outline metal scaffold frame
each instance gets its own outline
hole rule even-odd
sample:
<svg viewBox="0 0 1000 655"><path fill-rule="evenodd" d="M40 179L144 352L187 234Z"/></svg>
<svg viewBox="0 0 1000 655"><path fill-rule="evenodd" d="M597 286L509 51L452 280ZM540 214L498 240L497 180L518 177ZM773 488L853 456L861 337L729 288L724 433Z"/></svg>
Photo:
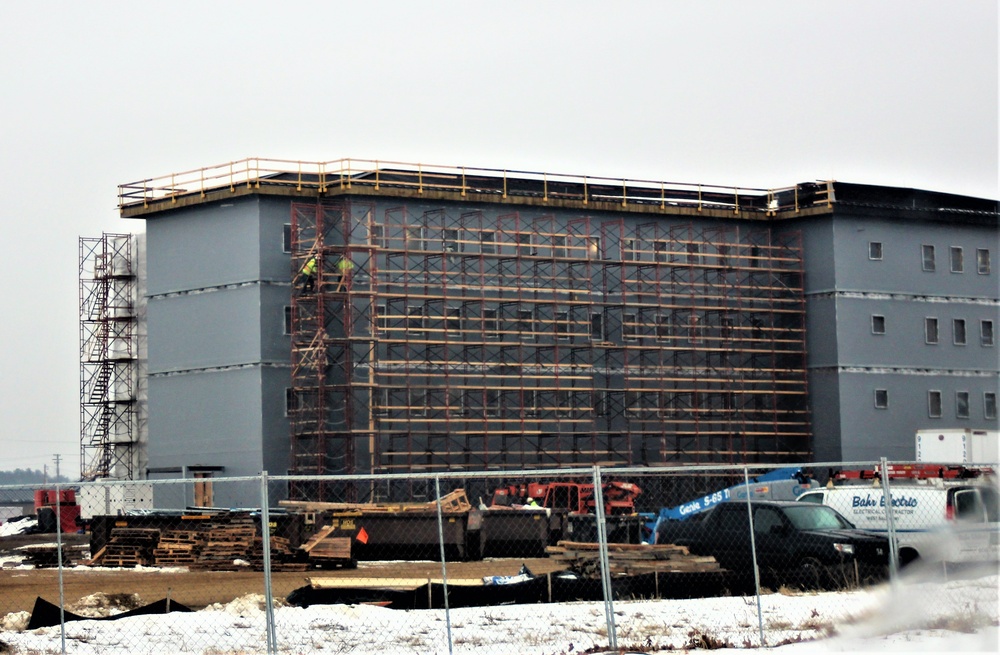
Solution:
<svg viewBox="0 0 1000 655"><path fill-rule="evenodd" d="M701 226L529 211L460 211L451 207L415 212L412 205L377 209L373 203L347 199L292 204L293 268L299 272L311 256L320 262L315 294L293 290L292 313L293 370L292 459L295 474L535 469L556 466L805 461L812 453L806 389L803 276L800 234L764 226ZM403 479L381 489L299 489L301 497L347 498L358 494L388 498L419 497L426 491ZM337 263L346 257L353 263L345 275Z"/></svg>
<svg viewBox="0 0 1000 655"><path fill-rule="evenodd" d="M135 239L131 234L104 234L100 237L82 237L79 241L80 374L81 437L80 463L82 480L103 478L135 479L138 457L136 370L138 356L136 302L137 276Z"/></svg>

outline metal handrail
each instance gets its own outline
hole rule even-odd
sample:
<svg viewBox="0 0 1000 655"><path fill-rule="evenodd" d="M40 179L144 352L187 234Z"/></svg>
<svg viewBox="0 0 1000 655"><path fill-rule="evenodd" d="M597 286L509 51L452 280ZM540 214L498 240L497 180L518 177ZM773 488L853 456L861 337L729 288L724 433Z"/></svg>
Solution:
<svg viewBox="0 0 1000 655"><path fill-rule="evenodd" d="M403 162L346 158L321 162L253 157L213 166L194 169L119 185L119 209L166 200L176 202L179 197L229 188L232 193L241 187L253 188L286 186L297 191L310 190L325 193L332 188L368 187L376 191L389 187L415 190L420 194L430 191L454 192L465 198L469 193L494 194L505 199L512 196L537 197L544 202L555 200L616 203L624 207L633 204L659 205L662 210L679 206L772 214L779 210L799 211L804 205L800 186L766 189L567 174L557 174L524 170L421 164ZM824 204L831 204L832 182L821 182L814 194Z"/></svg>

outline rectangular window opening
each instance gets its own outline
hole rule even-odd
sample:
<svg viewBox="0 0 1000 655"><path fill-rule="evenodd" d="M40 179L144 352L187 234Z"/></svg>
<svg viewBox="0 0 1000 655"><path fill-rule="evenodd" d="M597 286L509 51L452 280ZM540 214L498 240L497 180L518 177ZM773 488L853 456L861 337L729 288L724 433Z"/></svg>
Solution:
<svg viewBox="0 0 1000 655"><path fill-rule="evenodd" d="M940 418L942 415L942 399L941 392L936 390L928 391L928 416L931 418Z"/></svg>
<svg viewBox="0 0 1000 655"><path fill-rule="evenodd" d="M986 347L990 347L994 346L994 322L991 320L982 320L980 325L981 339L981 346Z"/></svg>
<svg viewBox="0 0 1000 655"><path fill-rule="evenodd" d="M883 258L883 249L882 242L872 241L869 244L869 260L881 261Z"/></svg>
<svg viewBox="0 0 1000 655"><path fill-rule="evenodd" d="M875 409L887 409L889 400L888 395L888 389L875 389Z"/></svg>
<svg viewBox="0 0 1000 655"><path fill-rule="evenodd" d="M882 315L872 315L871 320L871 330L873 334L880 335L885 335L885 317Z"/></svg>
<svg viewBox="0 0 1000 655"><path fill-rule="evenodd" d="M963 247L950 247L950 269L952 273L960 273L964 272L964 266Z"/></svg>
<svg viewBox="0 0 1000 655"><path fill-rule="evenodd" d="M979 275L987 275L991 273L990 251L987 249L977 249L977 270Z"/></svg>
<svg viewBox="0 0 1000 655"><path fill-rule="evenodd" d="M933 317L927 317L925 320L925 343L930 344L935 344L939 343L939 330L938 319Z"/></svg>
<svg viewBox="0 0 1000 655"><path fill-rule="evenodd" d="M935 247L932 245L921 245L922 265L922 271L933 272L936 270L935 252Z"/></svg>
<svg viewBox="0 0 1000 655"><path fill-rule="evenodd" d="M953 319L953 341L954 345L966 345L967 341L966 328L966 323L965 319Z"/></svg>
<svg viewBox="0 0 1000 655"><path fill-rule="evenodd" d="M956 418L969 418L970 414L969 399L969 392L963 391L956 391Z"/></svg>
<svg viewBox="0 0 1000 655"><path fill-rule="evenodd" d="M989 419L997 419L997 392L984 392L984 418Z"/></svg>

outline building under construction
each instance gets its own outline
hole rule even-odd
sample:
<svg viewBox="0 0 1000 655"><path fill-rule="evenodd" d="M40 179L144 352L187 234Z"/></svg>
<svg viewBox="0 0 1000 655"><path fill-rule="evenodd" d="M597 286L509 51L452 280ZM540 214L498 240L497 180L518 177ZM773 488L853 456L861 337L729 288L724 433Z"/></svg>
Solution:
<svg viewBox="0 0 1000 655"><path fill-rule="evenodd" d="M981 283L985 309L996 306L995 275L989 268L988 236L996 237L996 202L939 194L826 182L766 190L344 160L319 164L249 160L121 186L121 215L146 218L148 246L150 474L260 471L309 475L500 470L586 466L807 461L852 450L839 417L828 436L813 430L811 415L847 414L833 397L820 399L809 389L849 373L835 322L854 311L836 289L809 289L804 277L855 276L838 252L837 220L887 226L901 221L923 226L946 215L988 265ZM352 488L319 483L292 488L295 496L329 499L351 498ZM225 419L252 407L260 410L260 421L233 431ZM414 495L406 482L374 492L383 497ZM986 405L995 369L979 370Z"/></svg>

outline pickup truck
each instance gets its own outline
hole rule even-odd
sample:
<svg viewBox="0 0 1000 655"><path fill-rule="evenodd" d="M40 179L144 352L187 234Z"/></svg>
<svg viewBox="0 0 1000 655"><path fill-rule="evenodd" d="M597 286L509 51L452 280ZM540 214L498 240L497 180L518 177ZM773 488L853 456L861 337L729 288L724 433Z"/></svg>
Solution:
<svg viewBox="0 0 1000 655"><path fill-rule="evenodd" d="M864 568L866 576L883 574L889 558L889 543L885 537L859 530L835 510L827 506L786 501L751 501L750 506L753 514L754 540L760 570L777 578L782 582L803 582L823 586L840 579L843 573L855 578L855 563ZM746 501L727 501L719 504L707 512L683 521L661 522L657 530L656 543L686 546L692 554L713 556L721 567L735 573L747 573L753 570L748 508Z"/></svg>

